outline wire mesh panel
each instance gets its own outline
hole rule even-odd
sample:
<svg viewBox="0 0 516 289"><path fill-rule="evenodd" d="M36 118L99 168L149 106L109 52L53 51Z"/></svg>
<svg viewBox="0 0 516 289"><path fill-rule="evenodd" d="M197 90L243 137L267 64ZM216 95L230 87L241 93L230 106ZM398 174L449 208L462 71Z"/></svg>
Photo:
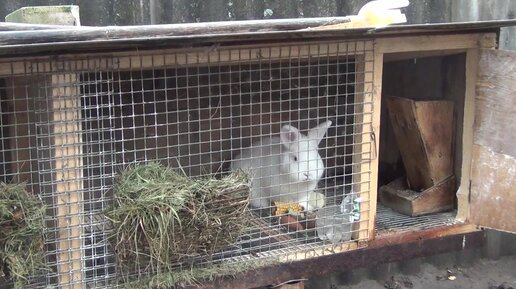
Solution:
<svg viewBox="0 0 516 289"><path fill-rule="evenodd" d="M371 162L376 157L372 121L373 44L370 40L311 44L295 44L257 47L214 47L191 50L60 60L43 60L24 63L2 80L2 140L1 147L3 181L27 181L29 190L40 196L48 206L48 233L46 239L46 261L51 270L35 280L35 286L53 285L57 288L82 288L115 285L122 273L115 257L112 240L113 226L103 214L113 205L113 188L122 171L135 164L155 161L190 178L209 177L219 179L232 173L246 172L250 178L249 203L249 225L230 246L192 256L177 264L177 270L223 262L236 262L274 257L282 261L297 260L362 247L369 237L369 202ZM155 271L154 267L135 262L129 271L137 279Z"/></svg>

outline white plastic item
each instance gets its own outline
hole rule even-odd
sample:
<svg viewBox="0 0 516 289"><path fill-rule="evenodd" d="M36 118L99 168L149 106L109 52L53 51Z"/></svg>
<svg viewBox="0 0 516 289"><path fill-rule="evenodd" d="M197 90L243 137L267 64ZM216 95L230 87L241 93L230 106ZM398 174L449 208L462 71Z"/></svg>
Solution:
<svg viewBox="0 0 516 289"><path fill-rule="evenodd" d="M316 214L316 226L318 237L325 242L327 240L333 243L337 243L350 240L352 232L352 225L354 221L354 202L350 194L343 199L342 204L336 205L329 205L318 210Z"/></svg>
<svg viewBox="0 0 516 289"><path fill-rule="evenodd" d="M391 24L404 23L408 22L406 16L402 13L400 8L406 7L410 4L408 0L375 0L367 3L360 9L357 15L349 16L355 27L359 26L368 27L380 27L387 26Z"/></svg>

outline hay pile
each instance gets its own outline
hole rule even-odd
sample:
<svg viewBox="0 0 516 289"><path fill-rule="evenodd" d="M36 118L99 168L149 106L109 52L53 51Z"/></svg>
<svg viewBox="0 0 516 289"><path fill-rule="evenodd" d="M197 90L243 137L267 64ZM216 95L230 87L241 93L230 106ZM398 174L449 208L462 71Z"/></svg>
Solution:
<svg viewBox="0 0 516 289"><path fill-rule="evenodd" d="M10 184L0 183L0 276L14 283L14 288L22 288L28 281L28 277L36 275L41 270L45 268L43 251L44 225L45 208L42 202L25 190L25 185L21 184Z"/></svg>
<svg viewBox="0 0 516 289"><path fill-rule="evenodd" d="M118 264L125 273L165 272L173 270L177 263L186 262L195 256L212 254L235 242L247 226L248 210L249 180L246 174L231 174L221 179L207 178L189 178L180 172L163 166L158 163L153 162L145 164L138 164L131 166L121 173L114 187L115 206L104 214L113 223L114 233L110 240L117 258Z"/></svg>

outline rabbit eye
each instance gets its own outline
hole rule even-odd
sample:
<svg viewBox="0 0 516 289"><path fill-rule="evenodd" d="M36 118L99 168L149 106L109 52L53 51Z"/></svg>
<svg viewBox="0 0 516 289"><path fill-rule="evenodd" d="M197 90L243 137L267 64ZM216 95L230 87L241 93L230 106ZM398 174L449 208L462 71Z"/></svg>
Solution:
<svg viewBox="0 0 516 289"><path fill-rule="evenodd" d="M296 163L298 159L297 156L293 156L293 159Z"/></svg>

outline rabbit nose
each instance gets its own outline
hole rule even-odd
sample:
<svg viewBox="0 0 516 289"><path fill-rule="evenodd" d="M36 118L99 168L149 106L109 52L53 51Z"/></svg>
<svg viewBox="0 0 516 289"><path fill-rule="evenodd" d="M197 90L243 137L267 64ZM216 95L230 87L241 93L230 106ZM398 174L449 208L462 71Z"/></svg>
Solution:
<svg viewBox="0 0 516 289"><path fill-rule="evenodd" d="M305 179L309 179L309 172L304 172L303 175L307 178Z"/></svg>

